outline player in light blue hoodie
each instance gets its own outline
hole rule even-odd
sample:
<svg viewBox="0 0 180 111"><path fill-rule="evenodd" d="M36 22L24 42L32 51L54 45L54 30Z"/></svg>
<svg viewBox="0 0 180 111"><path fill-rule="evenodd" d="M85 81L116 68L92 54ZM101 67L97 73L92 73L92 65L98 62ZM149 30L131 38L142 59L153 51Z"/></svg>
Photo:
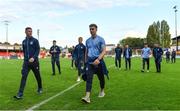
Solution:
<svg viewBox="0 0 180 111"><path fill-rule="evenodd" d="M147 65L147 72L149 72L149 64L151 52L151 49L149 48L147 44L145 44L143 49L142 50L141 55L143 64L141 72L144 72L145 70L145 62Z"/></svg>

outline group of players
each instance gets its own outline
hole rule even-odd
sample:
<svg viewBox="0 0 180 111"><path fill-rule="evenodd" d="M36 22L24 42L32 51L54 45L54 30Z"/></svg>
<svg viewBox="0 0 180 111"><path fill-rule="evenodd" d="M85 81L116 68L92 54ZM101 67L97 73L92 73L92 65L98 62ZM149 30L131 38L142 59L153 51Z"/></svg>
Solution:
<svg viewBox="0 0 180 111"><path fill-rule="evenodd" d="M145 43L144 47L141 51L142 63L142 68L141 72L145 72L145 64L147 64L147 72L149 72L150 64L150 58L152 54L155 60L156 70L157 73L159 73L161 72L161 63L163 55L163 49L158 45L160 44L154 44L154 47L151 52L151 49L147 46L149 45ZM125 67L126 69L124 70L128 70L128 65L130 70L131 68L131 63L132 49L127 45L125 45L124 51L123 49L120 45L119 43L115 49L115 64L117 68L121 69L121 58L122 54L124 59L125 57ZM171 53L167 48L166 50L166 54L165 52L166 58L166 62L169 63L170 61L170 55L171 57L171 63L175 63L176 59L176 51L173 49Z"/></svg>
<svg viewBox="0 0 180 111"><path fill-rule="evenodd" d="M79 37L78 40L79 43L73 49L71 53L72 55L72 62L71 67L73 67L74 62L78 72L78 76L77 81L79 82L82 75L83 80L86 81L86 91L85 95L81 100L86 103L90 103L90 96L92 87L93 75L96 74L99 80L100 86L100 91L98 97L102 98L103 97L105 96L105 80L104 75L108 75L108 71L105 63L103 58L106 53L106 47L105 40L97 34L98 25L94 24L90 24L89 27L90 32L91 36L86 40L85 45L82 43L83 39L82 37ZM40 94L43 92L42 86L42 82L40 72L38 55L39 55L40 48L38 40L33 37L32 34L32 28L28 26L25 30L26 36L22 43L24 56L24 60L22 68L22 73L21 71L22 76L19 89L17 95L14 96L15 99L22 99L27 77L30 70L32 70L34 74L38 84L37 92ZM143 66L141 72L145 72L145 64L147 64L147 72L149 72L149 65L150 55L152 54L155 60L157 74L161 72L161 64L163 52L162 48L157 44L154 45L154 49L151 51L147 44L145 44L141 54ZM122 54L125 61L125 70L129 70L131 69L131 65L132 49L128 47L130 46L126 44L124 49L123 50L119 43L115 49L115 66L120 69L121 69L121 58ZM55 64L56 64L58 68L59 74L61 74L60 61L59 56L61 52L60 48L57 44L56 46L56 42L54 39L53 44L53 45L50 49L49 53L51 54L52 71L52 75L55 75ZM169 58L169 53L168 50L166 53L167 61L168 63L170 56ZM175 63L175 55L173 51L172 54L172 59Z"/></svg>

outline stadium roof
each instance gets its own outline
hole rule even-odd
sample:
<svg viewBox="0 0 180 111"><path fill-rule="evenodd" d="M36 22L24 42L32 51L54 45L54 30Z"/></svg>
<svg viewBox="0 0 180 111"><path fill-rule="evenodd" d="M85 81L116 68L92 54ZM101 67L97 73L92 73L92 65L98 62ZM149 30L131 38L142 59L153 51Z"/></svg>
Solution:
<svg viewBox="0 0 180 111"><path fill-rule="evenodd" d="M172 40L180 39L180 34L179 36L172 38Z"/></svg>

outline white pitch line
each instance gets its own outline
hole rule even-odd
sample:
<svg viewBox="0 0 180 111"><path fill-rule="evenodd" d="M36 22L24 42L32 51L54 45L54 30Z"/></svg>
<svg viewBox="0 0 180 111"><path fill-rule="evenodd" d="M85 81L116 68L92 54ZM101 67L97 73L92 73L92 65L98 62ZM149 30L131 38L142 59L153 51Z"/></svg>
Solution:
<svg viewBox="0 0 180 111"><path fill-rule="evenodd" d="M82 82L84 81L81 81L77 83L62 91L53 96L52 96L47 99L44 99L46 100L39 102L41 103L36 104L33 106L27 109L26 111L32 111L37 108L44 104L57 97L61 95L70 90L78 85ZM108 66L108 68L110 68L114 66L115 65L112 65Z"/></svg>
<svg viewBox="0 0 180 111"><path fill-rule="evenodd" d="M32 111L37 108L44 104L57 97L61 95L70 90L81 83L83 81L81 81L77 83L62 91L53 96L52 96L45 100L37 104L36 104L25 111Z"/></svg>

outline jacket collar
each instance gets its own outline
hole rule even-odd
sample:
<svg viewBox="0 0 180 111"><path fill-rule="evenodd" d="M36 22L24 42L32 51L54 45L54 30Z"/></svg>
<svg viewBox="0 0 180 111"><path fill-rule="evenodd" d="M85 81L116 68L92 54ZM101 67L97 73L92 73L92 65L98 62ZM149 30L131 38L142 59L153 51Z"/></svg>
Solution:
<svg viewBox="0 0 180 111"><path fill-rule="evenodd" d="M30 37L26 36L26 39L32 39L34 37L32 36Z"/></svg>

